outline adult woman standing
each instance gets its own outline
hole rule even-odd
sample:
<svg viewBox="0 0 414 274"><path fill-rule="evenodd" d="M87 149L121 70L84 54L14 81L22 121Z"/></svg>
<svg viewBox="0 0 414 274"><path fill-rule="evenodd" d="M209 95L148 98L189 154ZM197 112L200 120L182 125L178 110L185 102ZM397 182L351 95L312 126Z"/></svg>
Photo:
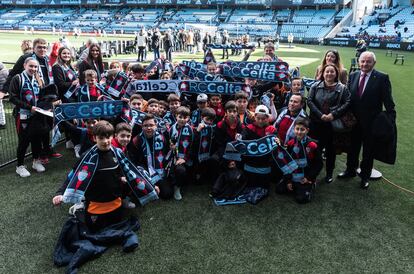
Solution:
<svg viewBox="0 0 414 274"><path fill-rule="evenodd" d="M338 51L334 49L331 49L326 52L323 60L322 61L321 65L318 66L316 71L315 78L317 80L321 80L322 72L321 73L322 68L326 66L328 64L333 65L337 67L339 72L339 80L342 84L347 85L348 75L346 70L341 62L340 56Z"/></svg>
<svg viewBox="0 0 414 274"><path fill-rule="evenodd" d="M32 168L38 172L44 172L45 168L39 159L41 150L41 140L40 135L31 136L30 132L31 130L30 124L33 119L34 115L42 115L40 114L36 114L36 106L41 96L40 91L38 71L39 67L38 61L33 57L27 57L24 62L24 71L21 73L14 76L11 81L9 86L10 100L15 106L16 122L16 127L18 135L17 160L17 164L16 173L22 177L27 177L31 175L23 164L24 162L24 157L29 144L31 145L33 160Z"/></svg>
<svg viewBox="0 0 414 274"><path fill-rule="evenodd" d="M100 82L104 69L102 58L101 47L97 44L91 44L89 48L89 52L87 57L84 61L79 64L79 81L81 85L85 84L85 80L84 71L91 69L96 71L98 79L98 82Z"/></svg>
<svg viewBox="0 0 414 274"><path fill-rule="evenodd" d="M65 103L73 102L77 100L71 100L70 91L68 91L72 86L76 86L79 82L77 75L75 71L71 65L71 58L72 58L70 49L66 47L63 47L59 49L57 56L57 60L52 68L52 72L55 83L58 89L59 98Z"/></svg>
<svg viewBox="0 0 414 274"><path fill-rule="evenodd" d="M326 162L326 175L325 182L329 183L333 182L333 172L335 165L336 156L334 142L334 134L331 123L332 121L341 117L346 111L350 104L350 95L349 91L345 85L339 82L339 70L335 65L327 64L321 70L321 79L312 86L310 90L307 103L310 109L311 129L310 135L319 141L319 147L321 150L325 148Z"/></svg>

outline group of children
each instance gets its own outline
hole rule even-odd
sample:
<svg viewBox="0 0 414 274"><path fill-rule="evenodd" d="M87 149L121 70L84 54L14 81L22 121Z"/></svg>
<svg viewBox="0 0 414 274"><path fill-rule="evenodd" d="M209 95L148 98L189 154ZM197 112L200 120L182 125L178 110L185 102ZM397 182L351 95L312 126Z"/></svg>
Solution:
<svg viewBox="0 0 414 274"><path fill-rule="evenodd" d="M183 186L194 184L209 184L211 188L210 196L214 198L229 199L237 197L244 189L259 188L269 190L272 181L276 183L276 193L293 193L299 203L305 203L311 200L314 189L316 178L322 167L322 161L317 146L317 142L308 137L309 123L308 118L298 117L292 125L294 134L289 140L281 142L278 137L278 128L273 125L277 118L276 110L272 102L270 108L264 105L259 105L251 112L248 94L241 92L231 98L227 97L223 107L223 98L219 95L197 94L196 107L191 110L190 104L184 105L178 94L168 94L166 101L153 98L145 100L141 94L134 94L127 100L131 109L141 113L140 122L132 124L123 122L117 117L112 117L109 121L96 119L87 119L83 128L67 122L65 128L70 140L77 144L76 154L80 159L53 199L53 204L57 205L64 201L64 193L71 176L79 176L80 182L84 176L93 176L85 193L84 207L91 227L101 227L119 220L123 208L134 208L136 201L130 189L125 183L125 177L111 148L120 149L133 164L144 168L148 173L151 181L160 198L181 200ZM258 157L242 157L242 161L235 161L226 157L226 147L228 143L240 140L256 140L266 136L273 136L279 145L285 148L297 164L297 168L291 173L283 173L269 154ZM73 174L84 156L95 144L98 150L99 164L95 172L85 175ZM300 93L300 79L294 79L291 93L304 99ZM86 75L86 83L90 79L89 93L96 82L93 73Z"/></svg>

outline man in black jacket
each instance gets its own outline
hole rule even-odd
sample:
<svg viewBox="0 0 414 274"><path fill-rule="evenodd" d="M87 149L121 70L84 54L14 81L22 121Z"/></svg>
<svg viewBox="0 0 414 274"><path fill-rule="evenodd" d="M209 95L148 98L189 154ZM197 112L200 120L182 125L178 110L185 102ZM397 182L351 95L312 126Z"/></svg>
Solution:
<svg viewBox="0 0 414 274"><path fill-rule="evenodd" d="M151 48L153 49L154 53L154 60L160 58L160 43L161 35L158 28L157 27L151 37Z"/></svg>
<svg viewBox="0 0 414 274"><path fill-rule="evenodd" d="M9 72L6 82L3 87L3 89L6 93L8 91L11 80L14 76L23 72L24 70L24 63L27 58L32 56L36 58L40 66L39 71L39 75L43 83L38 83L43 87L53 83L53 78L50 76L52 75L51 71L51 67L48 62L47 53L47 44L46 40L40 38L33 41L33 45L34 53L28 53L20 56L13 67Z"/></svg>
<svg viewBox="0 0 414 274"><path fill-rule="evenodd" d="M377 148L374 145L375 138L373 136L372 123L381 112L384 106L388 116L395 120L396 115L394 102L392 96L392 90L390 81L388 75L374 69L376 58L373 52L366 51L362 53L359 59L359 65L362 70L350 74L348 82L348 87L351 94L351 108L357 119L357 124L352 131L351 135L351 147L347 157L347 166L346 170L338 175L338 178L348 178L356 176L356 170L358 166L358 159L361 146L363 147L361 166L361 188L365 189L369 187L369 180L373 166L374 153Z"/></svg>

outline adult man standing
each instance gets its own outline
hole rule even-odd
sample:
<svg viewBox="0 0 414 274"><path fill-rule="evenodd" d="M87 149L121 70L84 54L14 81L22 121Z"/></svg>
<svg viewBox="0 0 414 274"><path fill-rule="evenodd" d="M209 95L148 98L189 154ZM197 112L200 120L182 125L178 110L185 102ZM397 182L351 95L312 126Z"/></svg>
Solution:
<svg viewBox="0 0 414 274"><path fill-rule="evenodd" d="M384 105L387 116L395 122L396 114L395 109L395 105L393 101L391 84L388 75L374 69L376 62L376 58L373 52L366 51L362 53L359 59L360 70L349 75L348 87L351 93L351 108L357 119L357 124L353 129L351 135L351 147L347 157L347 166L346 170L338 175L338 178L348 178L355 177L359 159L359 153L362 145L363 148L362 159L360 165L361 171L360 175L361 179L360 187L364 189L369 188L369 180L373 166L375 151L380 148L375 147L375 140L373 126L374 121L382 111Z"/></svg>
<svg viewBox="0 0 414 274"><path fill-rule="evenodd" d="M139 62L143 62L144 60L144 56L145 50L147 43L147 35L144 29L142 27L140 31L137 35L136 38L136 44L138 51L138 57L137 61Z"/></svg>
<svg viewBox="0 0 414 274"><path fill-rule="evenodd" d="M294 137L294 121L299 117L307 118L307 113L303 110L304 102L304 98L299 94L293 94L289 100L288 107L282 110L277 119L275 123L276 128L280 139L282 143L286 145L289 140Z"/></svg>
<svg viewBox="0 0 414 274"><path fill-rule="evenodd" d="M160 58L160 43L161 35L158 28L157 27L152 35L151 42L151 46L154 52L154 60Z"/></svg>
<svg viewBox="0 0 414 274"><path fill-rule="evenodd" d="M163 38L164 48L164 49L166 53L166 59L171 62L172 62L172 53L174 46L174 39L171 33L171 31L172 30L168 29L165 34Z"/></svg>

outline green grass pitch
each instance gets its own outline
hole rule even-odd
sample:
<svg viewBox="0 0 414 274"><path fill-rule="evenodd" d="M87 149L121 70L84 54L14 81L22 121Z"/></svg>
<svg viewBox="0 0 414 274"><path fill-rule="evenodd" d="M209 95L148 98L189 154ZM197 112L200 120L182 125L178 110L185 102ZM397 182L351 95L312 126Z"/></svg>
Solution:
<svg viewBox="0 0 414 274"><path fill-rule="evenodd" d="M270 197L255 207L250 205L216 207L208 197L208 186L192 186L183 190L183 201L158 201L132 211L141 220L140 247L131 254L123 254L120 247L111 248L101 257L84 265L81 269L82 273L264 273L414 273L414 245L413 230L414 196L389 185L383 180L372 182L368 191L360 191L358 179L341 181L337 180L331 185L319 184L314 201L306 205L297 205L291 197L278 196L272 191ZM75 160L72 153L60 146L59 150L66 156L51 161L45 174L34 174L28 179L17 178L14 164L2 169L0 173L0 185L2 189L2 198L0 202L0 273L64 273L64 268L54 268L52 261L53 248L63 223L66 219L68 206L55 207L51 206L51 198ZM390 74L396 106L399 136L397 164L390 166L375 162L374 166L381 171L386 178L414 192L413 138L414 134L412 107L414 103L413 88L414 53L405 52L405 65L393 65L394 57L385 57L385 50L374 50L377 56L377 69ZM329 46L298 45L295 49L281 49L277 54L293 65L301 65L301 74L313 78L317 66ZM0 61L15 61L20 54L19 41L29 36L2 33L0 37ZM355 52L353 48L338 48L347 69ZM336 174L343 169L345 157L340 155L337 160ZM177 60L194 58L200 60L200 55L181 54L176 56ZM263 55L259 48L254 56Z"/></svg>

